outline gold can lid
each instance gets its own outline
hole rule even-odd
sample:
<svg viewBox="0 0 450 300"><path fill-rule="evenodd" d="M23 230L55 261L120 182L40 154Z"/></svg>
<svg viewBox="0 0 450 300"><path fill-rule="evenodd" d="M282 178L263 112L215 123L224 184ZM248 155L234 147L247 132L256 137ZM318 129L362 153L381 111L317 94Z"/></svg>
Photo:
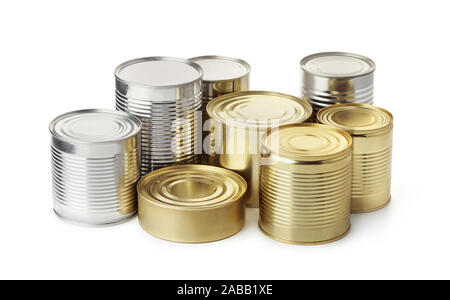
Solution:
<svg viewBox="0 0 450 300"><path fill-rule="evenodd" d="M327 125L333 126L346 131L352 134L364 134L375 133L392 127L393 123L393 117L391 113L384 109L372 105L362 104L348 103L346 104L338 104L329 106L319 111L317 117L320 122Z"/></svg>
<svg viewBox="0 0 450 300"><path fill-rule="evenodd" d="M351 151L352 139L350 135L344 131L327 125L308 123L298 124L286 125L274 130L268 132L262 139L262 153L266 154L270 153L270 156L278 160L284 160L288 162L317 161L336 157L349 151Z"/></svg>
<svg viewBox="0 0 450 300"><path fill-rule="evenodd" d="M206 242L223 239L236 233L243 227L245 220L244 204L247 187L245 180L239 175L231 171L218 167L202 165L180 165L168 167L149 173L140 180L137 186L139 203L138 204L139 221L144 230L157 237L171 241L191 243Z"/></svg>
<svg viewBox="0 0 450 300"><path fill-rule="evenodd" d="M209 117L225 124L238 127L261 128L266 127L279 126L287 124L300 123L308 119L312 113L312 108L308 101L289 95L280 93L261 91L245 91L224 95L216 98L209 102L206 109Z"/></svg>

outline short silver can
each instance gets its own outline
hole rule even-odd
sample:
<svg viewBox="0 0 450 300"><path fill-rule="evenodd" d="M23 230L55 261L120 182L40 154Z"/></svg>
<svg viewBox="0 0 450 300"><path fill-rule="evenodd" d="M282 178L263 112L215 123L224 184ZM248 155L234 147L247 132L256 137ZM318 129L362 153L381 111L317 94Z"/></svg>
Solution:
<svg viewBox="0 0 450 300"><path fill-rule="evenodd" d="M374 95L374 79L375 63L369 58L361 55L343 52L323 52L310 55L303 58L300 63L301 67L301 96L309 101L316 112L322 108L331 105L339 103L349 103L372 104Z"/></svg>
<svg viewBox="0 0 450 300"><path fill-rule="evenodd" d="M112 225L123 222L135 216L137 209L136 184L140 177L140 141L141 123L138 118L126 113L112 110L91 109L68 112L59 116L52 121L49 127L51 135L51 155L54 211L58 216L67 221L81 225L98 226Z"/></svg>

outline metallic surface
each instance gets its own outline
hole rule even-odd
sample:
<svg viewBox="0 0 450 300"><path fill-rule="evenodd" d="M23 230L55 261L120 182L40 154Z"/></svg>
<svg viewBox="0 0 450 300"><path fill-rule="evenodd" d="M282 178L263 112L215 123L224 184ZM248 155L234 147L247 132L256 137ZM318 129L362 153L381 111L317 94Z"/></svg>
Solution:
<svg viewBox="0 0 450 300"><path fill-rule="evenodd" d="M247 186L245 180L237 174L222 168L200 165L182 165L169 167L152 172L141 179L138 184L138 211L140 224L145 231L159 238L176 242L193 243L209 242L226 238L240 231L244 225L245 219L245 209L244 204Z"/></svg>
<svg viewBox="0 0 450 300"><path fill-rule="evenodd" d="M334 241L344 236L350 228L351 182L351 166L352 140L349 134L339 129L319 124L306 123L282 126L277 130L270 130L267 135L263 137L261 146L262 158L260 186L260 215L259 226L266 235L279 241L296 244L319 244Z"/></svg>
<svg viewBox="0 0 450 300"><path fill-rule="evenodd" d="M90 109L71 112L62 115L56 118L51 122L49 127L51 134L51 152L54 210L58 216L72 223L95 226L110 225L120 223L136 215L136 191L135 186L140 176L140 157L139 153L141 124L138 118L126 113L109 110Z"/></svg>
<svg viewBox="0 0 450 300"><path fill-rule="evenodd" d="M340 104L327 107L319 112L318 118L321 123L336 127L346 131L352 136L353 140L352 207L352 212L370 212L381 208L387 205L390 199L392 148L393 128L393 117L388 111L371 105L351 104Z"/></svg>
<svg viewBox="0 0 450 300"><path fill-rule="evenodd" d="M189 59L195 62L202 67L203 71L202 86L203 84L203 107L204 117L207 117L206 110L206 106L212 99L222 95L235 92L246 91L249 89L249 83L250 65L243 60L235 58L222 56L215 56L211 55L209 56L202 56L191 58Z"/></svg>
<svg viewBox="0 0 450 300"><path fill-rule="evenodd" d="M260 138L268 129L287 124L300 123L309 118L312 113L312 107L308 102L293 96L279 93L259 91L248 91L224 95L214 99L207 105L207 113L213 121L208 139L211 147L210 164L222 167L236 172L246 179L249 192L247 206L252 207L259 207L260 142Z"/></svg>
<svg viewBox="0 0 450 300"><path fill-rule="evenodd" d="M355 103L372 104L373 100L374 78L375 64L370 58L355 54L340 52L324 52L310 55L302 59L300 64L301 68L302 81L301 96L310 101L316 112L322 108L337 103Z"/></svg>
<svg viewBox="0 0 450 300"><path fill-rule="evenodd" d="M142 175L160 168L175 164L181 164L192 163L196 161L195 148L201 129L197 124L202 104L202 92L201 81L203 72L200 66L190 60L166 57L148 57L128 61L118 66L115 71L116 85L116 109L128 112L138 117L142 123Z"/></svg>
<svg viewBox="0 0 450 300"><path fill-rule="evenodd" d="M203 70L202 86L203 90L202 99L202 124L205 124L206 130L202 131L202 140L203 142L208 134L208 127L205 121L209 119L206 109L207 104L213 99L219 96L235 92L248 91L249 89L250 65L243 60L236 58L223 56L209 55L190 58L190 60L196 62ZM208 164L209 156L204 152L200 161L204 164Z"/></svg>

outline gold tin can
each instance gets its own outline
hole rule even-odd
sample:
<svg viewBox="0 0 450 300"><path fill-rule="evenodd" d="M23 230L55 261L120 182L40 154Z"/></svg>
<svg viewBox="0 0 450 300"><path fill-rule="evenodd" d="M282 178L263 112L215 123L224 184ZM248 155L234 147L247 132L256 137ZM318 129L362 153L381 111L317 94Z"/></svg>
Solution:
<svg viewBox="0 0 450 300"><path fill-rule="evenodd" d="M382 208L390 202L391 171L393 128L393 118L392 114L381 108L370 105L360 104L338 104L322 109L318 114L318 119L321 123L336 127L346 131L352 136L353 140L352 205L352 212L370 212Z"/></svg>
<svg viewBox="0 0 450 300"><path fill-rule="evenodd" d="M259 207L260 144L261 137L271 128L276 128L282 125L300 123L308 119L312 113L312 108L308 101L290 95L272 92L260 91L247 91L224 95L213 99L207 106L207 112L211 120L210 134L206 140L210 145L209 164L219 166L237 172L247 181L248 188L247 207Z"/></svg>
<svg viewBox="0 0 450 300"><path fill-rule="evenodd" d="M162 239L176 242L191 243L209 242L223 239L235 234L241 230L245 222L245 198L247 186L245 180L239 175L228 170L212 166L198 165L181 165L168 167L149 173L140 180L137 187L138 193L138 216L141 227L150 234Z"/></svg>
<svg viewBox="0 0 450 300"><path fill-rule="evenodd" d="M320 244L334 241L344 237L350 228L352 139L348 133L339 129L319 124L306 123L283 126L276 130L269 131L267 135L263 137L261 148L262 153L260 187L260 213L259 226L263 233L276 240L294 244Z"/></svg>

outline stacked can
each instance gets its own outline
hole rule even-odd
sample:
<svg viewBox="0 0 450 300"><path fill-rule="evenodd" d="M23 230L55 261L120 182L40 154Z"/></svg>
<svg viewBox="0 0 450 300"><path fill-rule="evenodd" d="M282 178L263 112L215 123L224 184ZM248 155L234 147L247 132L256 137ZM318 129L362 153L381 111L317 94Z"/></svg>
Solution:
<svg viewBox="0 0 450 300"><path fill-rule="evenodd" d="M373 104L374 79L375 63L370 59L360 55L342 52L325 52L310 55L301 59L301 73L302 79L301 96L309 100L313 106L315 114L321 109L326 106L338 103L352 103Z"/></svg>
<svg viewBox="0 0 450 300"><path fill-rule="evenodd" d="M212 121L211 131L207 140L211 146L210 155L210 164L219 166L236 172L247 180L249 194L247 200L247 207L259 207L260 144L261 136L266 133L268 129L288 124L301 123L308 119L312 113L312 107L307 101L287 94L259 91L247 91L223 95L212 100L207 106L207 112Z"/></svg>
<svg viewBox="0 0 450 300"><path fill-rule="evenodd" d="M192 163L196 161L195 145L200 142L199 132L201 128L197 123L201 113L202 99L201 79L203 74L200 66L190 60L166 57L149 57L128 61L118 66L115 71L116 85L116 109L128 112L138 117L142 123L142 176L154 170L174 164L181 164Z"/></svg>
<svg viewBox="0 0 450 300"><path fill-rule="evenodd" d="M50 123L51 143L54 210L57 215L66 220L74 223L88 225L110 225L122 222L136 215L136 183L140 176L140 136L141 124L138 118L122 112L92 109L76 111L59 116Z"/></svg>
<svg viewBox="0 0 450 300"><path fill-rule="evenodd" d="M245 223L245 208L244 204L247 186L245 180L237 174L225 169L211 166L197 165L183 165L181 166L172 166L155 171L142 178L138 184L139 206L139 222L143 229L154 236L171 241L191 243L209 242L226 238L240 231Z"/></svg>
<svg viewBox="0 0 450 300"><path fill-rule="evenodd" d="M353 140L352 204L352 212L370 212L381 208L387 205L390 200L391 168L392 154L393 122L393 117L389 112L381 108L369 105L355 104L340 104L327 107L320 111L317 115L319 122L345 130L352 136Z"/></svg>
<svg viewBox="0 0 450 300"><path fill-rule="evenodd" d="M348 231L350 227L352 140L349 134L339 129L319 124L306 123L283 126L270 132L262 138L262 152L260 187L260 215L259 224L262 231L271 238L288 243L301 244L319 244L334 241L344 236Z"/></svg>

